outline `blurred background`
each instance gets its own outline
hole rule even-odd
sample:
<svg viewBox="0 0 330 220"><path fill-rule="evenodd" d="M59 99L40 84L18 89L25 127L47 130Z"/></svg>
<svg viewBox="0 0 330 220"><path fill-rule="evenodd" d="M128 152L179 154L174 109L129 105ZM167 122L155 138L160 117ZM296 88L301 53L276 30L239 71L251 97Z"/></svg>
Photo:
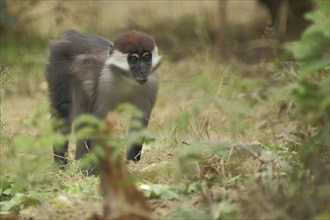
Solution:
<svg viewBox="0 0 330 220"><path fill-rule="evenodd" d="M66 30L71 28L104 36L109 39L114 39L118 33L130 29L137 29L152 34L164 55L169 61L177 61L186 57L198 56L205 53L216 52L211 57L220 62L224 56L250 63L273 59L279 53L283 41L291 41L299 38L301 32L307 23L302 14L313 9L313 0L297 1L289 1L286 6L279 0L219 1L40 1L36 0L22 1L1 1L0 3L1 11L0 34L1 38L1 61L2 67L13 67L12 74L21 72L20 68L24 69L24 74L14 81L19 84L17 89L26 94L30 94L35 86L32 81L37 77L42 75L39 71L46 58L47 41L58 37Z"/></svg>
<svg viewBox="0 0 330 220"><path fill-rule="evenodd" d="M27 0L22 1L0 0L0 127L1 167L0 214L19 213L19 219L87 219L93 212L101 210L101 199L98 188L98 179L94 177L85 178L76 167L72 155L75 149L70 145L70 165L65 173L52 169L52 146L58 138L51 128L44 69L47 58L48 41L57 38L68 29L75 29L113 39L120 33L129 29L136 29L154 36L163 60L158 72L160 79L160 91L148 128L150 133L140 162L129 167L131 174L152 189L146 195L159 218L180 219L329 219L330 126L329 27L330 4L328 0L245 0L191 1L50 1ZM121 124L123 137L127 136L128 120L123 116Z"/></svg>

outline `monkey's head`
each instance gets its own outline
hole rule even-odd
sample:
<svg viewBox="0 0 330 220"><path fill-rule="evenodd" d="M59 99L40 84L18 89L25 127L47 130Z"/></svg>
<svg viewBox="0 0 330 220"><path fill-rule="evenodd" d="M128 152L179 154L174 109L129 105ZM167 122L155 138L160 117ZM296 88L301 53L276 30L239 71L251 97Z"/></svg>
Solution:
<svg viewBox="0 0 330 220"><path fill-rule="evenodd" d="M120 72L126 76L133 79L139 83L143 84L147 82L150 74L151 74L159 67L161 58L158 54L158 50L154 40L150 35L135 30L131 30L123 33L116 38L110 51L110 57L107 62L110 67L111 68Z"/></svg>

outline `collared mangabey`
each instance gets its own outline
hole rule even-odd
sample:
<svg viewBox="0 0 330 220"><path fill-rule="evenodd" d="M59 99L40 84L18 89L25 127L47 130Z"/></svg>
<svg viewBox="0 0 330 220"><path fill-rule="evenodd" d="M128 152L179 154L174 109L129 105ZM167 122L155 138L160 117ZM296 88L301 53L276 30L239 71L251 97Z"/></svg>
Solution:
<svg viewBox="0 0 330 220"><path fill-rule="evenodd" d="M140 119L145 128L148 124L148 121L157 96L158 82L155 70L159 67L161 58L158 54L158 50L154 40L150 35L134 30L125 32L120 35L112 42L102 37L81 32L74 30L68 30L57 40L51 41L49 45L49 58L46 68L46 77L49 89L49 95L51 107L54 111L53 116L64 121L64 125L55 128L64 134L68 134L71 130L72 121L80 114L85 113L90 113L102 119L104 119L109 111L113 110L119 105L123 103L128 103L133 105L144 114ZM61 146L54 146L54 158L55 162L61 165L67 164L68 142ZM75 159L80 159L93 148L91 140L77 140ZM141 142L128 147L127 152L127 160L139 161L143 143Z"/></svg>

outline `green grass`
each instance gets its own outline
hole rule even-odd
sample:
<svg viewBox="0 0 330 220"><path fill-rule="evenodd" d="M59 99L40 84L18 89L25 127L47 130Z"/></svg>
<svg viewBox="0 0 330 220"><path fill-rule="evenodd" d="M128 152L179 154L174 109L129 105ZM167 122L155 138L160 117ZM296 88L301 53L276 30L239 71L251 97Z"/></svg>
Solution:
<svg viewBox="0 0 330 220"><path fill-rule="evenodd" d="M157 218L178 219L292 219L304 218L313 219L329 219L328 182L318 183L298 153L303 146L306 135L299 132L299 122L291 116L295 107L284 89L288 82L296 81L299 64L278 59L272 62L249 65L233 57L222 58L215 53L214 46L212 19L214 15L213 7L197 1L182 11L170 3L164 3L173 9L169 26L163 19L166 14L163 6L153 4L154 13L147 19L145 8L134 3L121 13L133 12L137 20L124 20L118 13L115 21L121 21L122 27L110 19L94 27L96 33L106 33L107 37L124 27L136 27L155 34L156 41L160 40L163 62L158 72L161 81L158 99L149 124L148 142L145 144L141 162L128 165L130 172L137 180L136 184L143 187ZM84 177L79 170L80 163L73 161L74 143L70 145L70 165L66 171L61 171L53 167L51 143L62 139L52 131L46 91L44 87L43 69L47 54L47 40L60 32L72 22L70 17L47 34L43 33L46 23L52 20L51 14L38 22L40 26L35 35L19 36L8 35L1 39L1 132L0 141L1 170L0 181L1 214L17 213L19 219L33 218L40 219L86 219L102 209L102 198L99 191L99 181L97 177ZM126 114L122 113L119 125L124 144L129 122ZM86 9L73 3L62 4L75 12ZM189 13L203 5L205 10L199 10L196 18ZM81 21L79 28L87 30L91 25ZM41 9L46 6L41 3L32 9ZM101 10L112 9L107 3ZM99 17L106 18L109 14L99 13ZM230 32L233 41L241 42ZM234 12L229 22L235 23ZM238 3L232 3L231 9L236 8ZM199 19L206 11L208 16ZM113 8L121 6L114 3ZM317 131L310 127L312 133Z"/></svg>
<svg viewBox="0 0 330 220"><path fill-rule="evenodd" d="M16 36L20 33L5 33L1 36L0 45L1 43L0 61L1 69L6 70L5 72L1 71L1 82L7 76L9 82L2 86L2 88L7 95L17 94L24 95L32 95L36 91L40 90L40 84L43 78L43 70L46 59L46 40L35 34L31 34L27 33L24 37L20 36Z"/></svg>
<svg viewBox="0 0 330 220"><path fill-rule="evenodd" d="M289 191L291 172L301 172L297 167L300 163L294 149L299 147L299 143L291 142L290 135L279 137L293 129L290 121L285 117L278 117L271 91L276 88L270 86L267 80L250 78L240 75L233 67L198 57L174 63L165 61L160 71L161 85L159 97L149 127L151 141L145 146L142 160L137 164L130 164L129 168L138 181L151 187L152 192L147 193L158 217L177 217L190 218L194 216L198 219L203 216L216 219L235 218L269 218L273 216L281 218L292 217L290 210L285 204L292 201L282 190ZM52 169L51 144L53 135L49 129L50 124L45 94L38 93L35 103L29 103L28 97L16 100L16 97L6 98L3 103L3 124L5 128L2 137L2 181L11 178L15 179L18 190L30 199L31 195L37 202L30 204L29 199L16 201L15 192L10 199L17 202L29 214L49 218L53 216L60 218L68 218L72 212L71 206L86 208L91 203L96 203L95 209L100 211L102 199L99 195L98 182L95 177L84 177L73 163L66 173ZM24 102L27 114L21 121L14 121L10 114L13 103ZM95 210L87 209L91 212L82 213L74 212L74 217L85 218L90 217ZM183 192L181 184L194 187L193 191ZM121 122L123 128L127 129L127 120L123 114ZM41 210L35 213L30 210L36 206ZM43 106L37 113L34 105ZM278 203L273 204L272 195L277 199ZM263 99L257 96L261 89ZM204 68L199 67L200 63L206 64ZM182 69L190 69L190 72L183 72ZM166 208L158 209L164 203ZM51 210L50 214L45 210ZM273 207L270 211L268 206Z"/></svg>

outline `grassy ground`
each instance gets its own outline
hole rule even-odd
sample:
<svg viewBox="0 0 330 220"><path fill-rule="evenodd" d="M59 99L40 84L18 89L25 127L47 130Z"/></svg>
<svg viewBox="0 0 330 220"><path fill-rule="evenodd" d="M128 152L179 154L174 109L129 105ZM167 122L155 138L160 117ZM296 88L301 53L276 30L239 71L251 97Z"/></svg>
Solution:
<svg viewBox="0 0 330 220"><path fill-rule="evenodd" d="M129 164L128 168L137 181L137 185L150 187L145 192L157 218L174 219L280 219L317 217L319 219L328 218L329 203L325 205L317 200L312 204L310 194L329 194L326 188L309 188L312 184L295 181L292 176L306 172L296 155L303 139L296 133L297 123L288 116L292 105L284 97L283 84L295 79L297 64L283 61L248 64L237 58L234 52L227 59L217 57L211 47L200 50L199 45L212 45L214 26L203 23L205 18L216 19L216 2L195 2L173 2L151 3L152 12L145 10L145 3L133 2L107 4L87 2L84 6L73 2L64 4L68 11L79 15L76 19L55 19L52 14L39 21L39 36L56 36L64 29L74 26L97 33L112 32L130 27L137 27L155 34L156 41L160 40L160 48L164 61L158 72L161 80L159 95L149 126L150 137L144 148L141 161L136 164ZM1 164L2 197L1 210L21 210L17 219L86 219L96 212L101 212L102 199L99 193L98 177L84 177L77 169L77 164L73 159L65 172L55 169L52 165L51 145L54 135L50 128L50 116L48 112L47 91L43 77L43 65L46 55L46 41L42 38L30 43L13 37L5 39L6 45L1 53L3 87L1 91ZM229 5L230 37L235 37L236 41L227 42L227 48L237 49L243 38L236 25L261 25L260 17L267 19L266 12L262 10L257 16L252 16L258 6L252 1L235 1ZM163 24L166 18L176 22L165 30L157 30L154 23ZM175 32L160 36L167 31L178 31L187 25L187 31L182 32L193 39L175 36ZM41 2L30 13L43 13L48 10L49 5ZM123 139L127 133L128 119L122 114L121 126ZM85 18L77 12L93 12L98 20ZM201 38L200 30L209 30L209 37ZM247 30L245 38L259 35ZM70 143L71 160L74 150L74 143ZM110 13L114 15L114 20L107 19ZM192 11L197 16L190 21ZM196 28L191 32L189 24Z"/></svg>
<svg viewBox="0 0 330 220"><path fill-rule="evenodd" d="M250 191L240 187L247 187L247 182L253 182L257 179L281 178L279 173L291 166L286 161L282 161L276 151L265 149L258 142L274 145L283 145L283 140L278 141L278 136L288 128L290 124L283 124L281 129L279 123L271 122L272 118L276 119L276 112L272 102L260 100L259 93L268 83L258 77L258 80L247 78L239 75L229 66L204 58L186 59L177 63L164 62L159 74L162 80L159 97L151 120L149 129L154 140L145 146L141 163L128 165L132 173L141 183L149 185L160 184L161 192L149 197L157 197L151 200L156 213L160 217L165 217L175 213L180 210L186 210L185 215L196 215L190 212L199 210L201 216L208 217L229 214L236 213L240 191ZM98 192L98 180L94 177L85 177L75 170L74 165L70 173L45 170L33 174L57 183L49 186L37 194L30 192L42 205L37 208L33 206L22 211L21 217L33 215L37 218L84 218L90 216L95 209L100 210L101 199ZM47 112L47 98L43 92L38 92L34 95L26 97L14 96L4 99L2 105L3 129L7 135L13 137L21 134L36 138L44 133L40 131L50 118ZM26 157L20 161L18 152L11 152L11 157L3 157L8 166L15 157L18 167L28 162ZM43 157L48 158L42 161L51 161L51 146L45 146ZM209 215L201 211L210 205L211 209ZM123 119L122 126L127 131L127 120ZM278 161L289 167L284 168L273 161ZM83 211L72 211L72 207ZM263 93L269 93L268 89L264 89ZM254 149L249 148L254 141ZM37 118L38 122L33 122L33 118ZM276 144L271 143L276 139ZM2 153L8 153L6 149Z"/></svg>

